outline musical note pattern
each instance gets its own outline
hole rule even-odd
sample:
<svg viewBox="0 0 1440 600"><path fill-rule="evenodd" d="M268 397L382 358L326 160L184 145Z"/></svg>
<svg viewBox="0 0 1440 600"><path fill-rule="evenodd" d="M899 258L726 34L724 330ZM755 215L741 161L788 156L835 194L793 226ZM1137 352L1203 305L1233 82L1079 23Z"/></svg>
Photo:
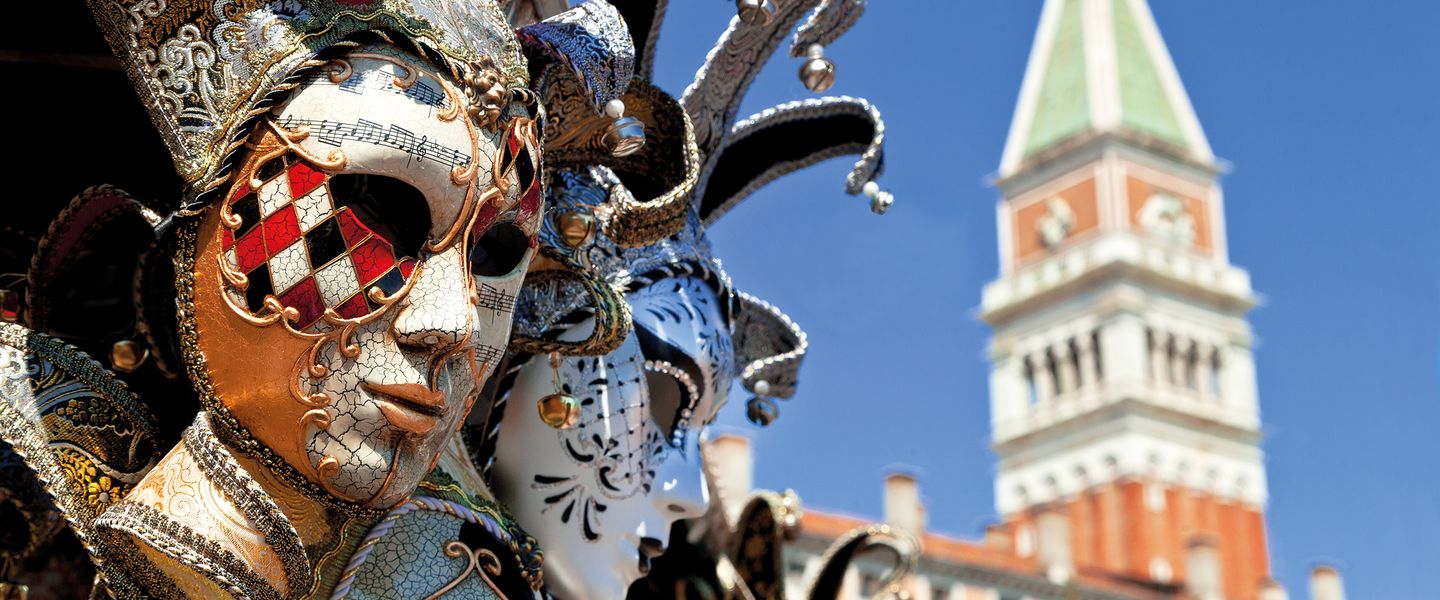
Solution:
<svg viewBox="0 0 1440 600"><path fill-rule="evenodd" d="M513 310L515 303L515 294L483 282L477 282L478 286L476 292L478 300L477 306L509 315Z"/></svg>
<svg viewBox="0 0 1440 600"><path fill-rule="evenodd" d="M338 83L331 80L329 73L317 72L311 75L305 82L310 85L337 85L340 90L360 95L370 91L378 91L403 96L421 104L437 109L446 109L449 103L447 96L430 83L422 79L416 81L408 87L402 87L396 84L394 76L387 72L378 70L358 73Z"/></svg>
<svg viewBox="0 0 1440 600"><path fill-rule="evenodd" d="M482 344L475 348L474 358L477 362L491 366L498 365L505 355L505 348L486 345Z"/></svg>
<svg viewBox="0 0 1440 600"><path fill-rule="evenodd" d="M412 159L422 162L428 160L450 168L468 166L472 160L469 154L432 140L425 136L419 136L407 129L393 123L387 126L361 118L349 123L324 119L307 119L287 115L279 123L282 127L292 130L302 127L309 130L314 139L324 144L339 147L343 141L354 141L392 148L408 154Z"/></svg>

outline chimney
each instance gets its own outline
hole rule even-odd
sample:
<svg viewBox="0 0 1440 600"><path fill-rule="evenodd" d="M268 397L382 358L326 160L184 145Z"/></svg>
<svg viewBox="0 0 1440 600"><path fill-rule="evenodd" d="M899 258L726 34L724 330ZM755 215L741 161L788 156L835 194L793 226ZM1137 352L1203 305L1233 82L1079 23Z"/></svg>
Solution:
<svg viewBox="0 0 1440 600"><path fill-rule="evenodd" d="M732 525L736 522L752 489L752 480L753 458L749 439L737 434L725 433L716 436L709 444L708 459L710 463L710 475L715 478L714 485L728 522Z"/></svg>
<svg viewBox="0 0 1440 600"><path fill-rule="evenodd" d="M1278 581L1272 579L1268 579L1260 585L1258 600L1289 600L1288 594Z"/></svg>
<svg viewBox="0 0 1440 600"><path fill-rule="evenodd" d="M1312 569L1310 581L1311 596L1312 600L1346 600L1342 581L1339 572L1333 565L1318 565Z"/></svg>
<svg viewBox="0 0 1440 600"><path fill-rule="evenodd" d="M1006 555L1013 553L1014 549L1013 535L1002 525L993 523L986 526L983 539L983 545L987 548L1000 552Z"/></svg>
<svg viewBox="0 0 1440 600"><path fill-rule="evenodd" d="M918 538L923 537L925 525L924 508L919 497L918 486L914 475L904 472L893 472L885 477L884 504L884 512L885 522L894 527L907 531Z"/></svg>
<svg viewBox="0 0 1440 600"><path fill-rule="evenodd" d="M1038 543L1037 558L1051 582L1058 585L1068 582L1074 573L1074 568L1071 551L1070 524L1066 515L1056 507L1044 507L1037 516L1036 523Z"/></svg>
<svg viewBox="0 0 1440 600"><path fill-rule="evenodd" d="M1191 538L1187 545L1186 564L1186 587L1190 596L1196 600L1223 600L1222 571L1217 541L1209 535L1198 535Z"/></svg>

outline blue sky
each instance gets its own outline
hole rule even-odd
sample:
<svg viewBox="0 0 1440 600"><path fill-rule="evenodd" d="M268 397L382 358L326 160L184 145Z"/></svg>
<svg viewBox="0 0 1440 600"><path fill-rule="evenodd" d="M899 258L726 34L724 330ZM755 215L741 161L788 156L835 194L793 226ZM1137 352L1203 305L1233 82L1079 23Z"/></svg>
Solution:
<svg viewBox="0 0 1440 600"><path fill-rule="evenodd" d="M1319 560L1340 566L1351 598L1433 598L1432 571L1440 561L1440 389L1440 319L1437 315L1440 202L1434 182L1440 159L1440 4L1415 0L1364 3L1292 0L1269 2L1153 2L1155 14L1215 152L1234 165L1224 179L1231 260L1249 271L1265 302L1253 314L1271 498L1268 514L1273 570L1297 600L1308 598L1307 569ZM997 166L1042 2L1038 0L934 2L876 0L858 26L826 51L838 63L838 83L830 93L868 97L887 117L887 171L880 181L897 196L891 213L880 218L840 190L850 160L838 159L774 183L725 217L710 234L736 285L780 306L808 331L812 345L797 397L781 406L781 419L763 431L744 425L742 396L736 394L721 421L749 432L755 440L757 487L797 489L807 505L879 518L882 475L895 463L919 468L931 529L972 538L994 517L984 349L990 330L975 318L981 286L996 276L995 191L985 183ZM727 0L674 0L660 43L656 82L678 96L734 10ZM761 74L740 113L809 95L794 76L799 62L781 54Z"/></svg>

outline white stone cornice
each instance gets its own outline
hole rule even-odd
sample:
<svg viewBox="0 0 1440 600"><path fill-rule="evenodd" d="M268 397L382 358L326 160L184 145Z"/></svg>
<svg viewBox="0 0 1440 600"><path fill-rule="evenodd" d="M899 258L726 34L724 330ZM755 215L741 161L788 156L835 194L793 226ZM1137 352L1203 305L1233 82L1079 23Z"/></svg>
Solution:
<svg viewBox="0 0 1440 600"><path fill-rule="evenodd" d="M1182 250L1161 248L1129 233L1115 233L1077 244L1039 262L1017 270L986 285L982 293L980 318L998 328L1030 309L1068 297L1076 290L1094 285L1101 281L1125 278L1159 285L1233 313L1242 314L1257 304L1248 273L1240 268L1223 264L1207 257Z"/></svg>

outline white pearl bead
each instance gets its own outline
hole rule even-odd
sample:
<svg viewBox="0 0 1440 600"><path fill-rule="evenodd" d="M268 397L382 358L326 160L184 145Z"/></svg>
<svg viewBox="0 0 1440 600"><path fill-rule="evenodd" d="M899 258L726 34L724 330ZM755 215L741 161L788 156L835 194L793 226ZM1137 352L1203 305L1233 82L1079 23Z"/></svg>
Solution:
<svg viewBox="0 0 1440 600"><path fill-rule="evenodd" d="M863 186L862 190L865 196L873 198L878 194L880 190L878 183L874 181L867 181Z"/></svg>
<svg viewBox="0 0 1440 600"><path fill-rule="evenodd" d="M807 49L807 56L811 58L819 58L823 56L823 46L819 44L811 44Z"/></svg>
<svg viewBox="0 0 1440 600"><path fill-rule="evenodd" d="M605 106L605 114L612 119L618 119L624 116L626 107L622 100L618 99L612 99Z"/></svg>
<svg viewBox="0 0 1440 600"><path fill-rule="evenodd" d="M753 391L760 396L768 396L770 392L770 386L767 380L758 380L753 386Z"/></svg>

